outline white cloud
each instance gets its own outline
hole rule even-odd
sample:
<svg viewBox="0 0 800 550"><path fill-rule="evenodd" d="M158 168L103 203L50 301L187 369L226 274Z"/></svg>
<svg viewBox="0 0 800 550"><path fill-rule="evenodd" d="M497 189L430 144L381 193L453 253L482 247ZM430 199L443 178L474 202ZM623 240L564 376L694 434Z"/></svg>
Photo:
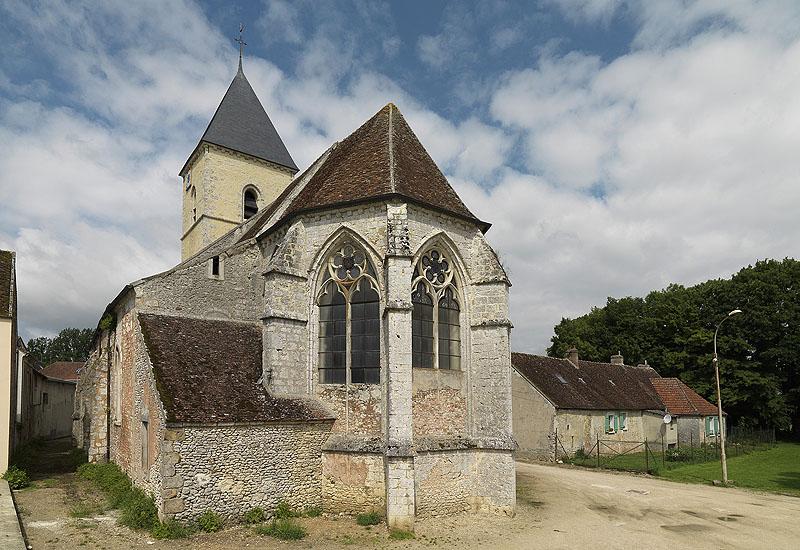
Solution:
<svg viewBox="0 0 800 550"><path fill-rule="evenodd" d="M800 231L794 218L800 207L796 153L800 144L800 48L795 3L762 2L756 10L748 2L628 3L568 2L585 21L607 22L623 13L639 26L632 51L608 63L587 52L558 53L546 45L533 65L516 71L483 75L491 85L470 82L470 88L490 89L491 101L476 94L477 107L458 120L430 110L425 101L367 61L396 54L400 41L390 32L366 47L342 30L345 24L322 8L320 28L309 34L296 19L294 4L277 4L266 20L293 22L282 39L293 43L299 32L298 63L286 74L265 59L247 56L247 75L299 165L305 166L334 141L342 138L389 101L397 102L411 125L473 212L494 225L487 237L496 246L511 275L515 348L542 352L559 318L581 314L610 296L641 294L672 282L691 283L731 273L761 257L800 256ZM19 251L21 307L29 335L50 332L69 324L90 326L125 283L168 267L178 261L179 187L176 175L232 78L237 51L193 4L176 2L139 5L99 3L80 7L54 2L39 11L21 2L0 9L35 39L56 71L52 81L16 81L8 65L0 71L0 181L0 246ZM470 17L456 12L436 34L417 42L417 53L433 66L465 50L460 38ZM386 7L365 8L370 30L385 24Z"/></svg>

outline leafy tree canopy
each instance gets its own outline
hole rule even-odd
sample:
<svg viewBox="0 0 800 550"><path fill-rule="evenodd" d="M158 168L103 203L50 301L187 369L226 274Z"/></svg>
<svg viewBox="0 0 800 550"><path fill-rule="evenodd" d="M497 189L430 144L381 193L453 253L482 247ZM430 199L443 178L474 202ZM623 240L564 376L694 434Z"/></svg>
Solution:
<svg viewBox="0 0 800 550"><path fill-rule="evenodd" d="M84 361L88 358L95 330L89 328L81 329L69 327L64 329L54 338L43 337L33 338L28 341L27 346L29 354L36 356L44 367L53 362L60 361Z"/></svg>
<svg viewBox="0 0 800 550"><path fill-rule="evenodd" d="M548 355L563 357L568 348L575 346L583 358L598 361L608 361L611 355L621 351L629 365L646 361L663 376L679 378L712 402L716 402L712 359L714 330L719 322L734 308L744 312L728 320L721 329L718 338L723 404L734 423L775 427L782 430L792 429L800 437L800 279L800 262L787 258L782 261L766 260L742 269L730 279L711 280L691 287L672 285L663 290L652 292L645 297L609 298L606 305L575 319L563 319L555 328Z"/></svg>

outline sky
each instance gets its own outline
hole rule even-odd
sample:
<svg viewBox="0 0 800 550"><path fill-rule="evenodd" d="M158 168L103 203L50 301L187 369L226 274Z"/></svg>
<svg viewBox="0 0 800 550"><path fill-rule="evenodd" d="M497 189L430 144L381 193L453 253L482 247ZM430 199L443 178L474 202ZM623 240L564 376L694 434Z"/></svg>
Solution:
<svg viewBox="0 0 800 550"><path fill-rule="evenodd" d="M257 2L128 1L44 2L0 0L0 33L5 53L0 59L0 247L18 252L19 307L22 337L52 336L65 326L94 327L105 307L127 283L174 266L180 260L180 169L197 142L236 71L238 24L246 24L245 72L299 167L303 169L333 142L346 136L388 102L395 102L461 197L476 216L493 224L487 235L511 277L510 310L514 350L542 353L549 344L554 324L603 305L608 297L640 296L673 283L688 285L729 275L761 259L800 256L800 1L688 0L397 1L265 1Z"/></svg>

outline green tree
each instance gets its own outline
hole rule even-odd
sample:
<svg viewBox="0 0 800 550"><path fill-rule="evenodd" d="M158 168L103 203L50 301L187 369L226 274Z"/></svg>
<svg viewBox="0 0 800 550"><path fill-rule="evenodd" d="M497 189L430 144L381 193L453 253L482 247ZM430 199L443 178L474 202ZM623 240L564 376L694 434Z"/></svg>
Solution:
<svg viewBox="0 0 800 550"><path fill-rule="evenodd" d="M62 330L54 338L40 337L30 339L27 344L29 354L36 356L43 366L58 361L84 361L88 358L95 330L89 328L81 329L69 327Z"/></svg>
<svg viewBox="0 0 800 550"><path fill-rule="evenodd" d="M730 279L712 280L690 287L672 285L663 290L651 292L644 298L609 298L606 305L575 319L564 319L556 326L548 354L561 357L570 346L576 346L583 358L605 362L613 354L621 351L629 363L647 360L663 376L677 376L714 403L716 399L712 364L713 334L717 324L731 309L740 308L745 313L729 321L720 332L718 343L725 409L734 421L793 430L800 438L800 284L800 262L790 258L782 261L766 260L742 269Z"/></svg>

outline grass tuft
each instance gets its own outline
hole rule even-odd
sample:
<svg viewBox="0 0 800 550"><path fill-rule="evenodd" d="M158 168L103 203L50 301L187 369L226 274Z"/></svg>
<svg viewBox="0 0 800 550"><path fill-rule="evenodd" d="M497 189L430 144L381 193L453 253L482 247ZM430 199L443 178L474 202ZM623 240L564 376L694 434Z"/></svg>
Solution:
<svg viewBox="0 0 800 550"><path fill-rule="evenodd" d="M311 506L304 509L304 516L311 518L315 518L321 516L322 512L322 508L315 506Z"/></svg>
<svg viewBox="0 0 800 550"><path fill-rule="evenodd" d="M260 535L266 535L283 540L298 540L303 538L307 535L307 531L293 519L288 518L276 519L266 525L260 525L255 528L255 532Z"/></svg>
<svg viewBox="0 0 800 550"><path fill-rule="evenodd" d="M377 525L381 523L383 519L380 513L374 511L370 511L372 512L360 514L356 517L356 521L358 525L365 526Z"/></svg>
<svg viewBox="0 0 800 550"><path fill-rule="evenodd" d="M245 513L242 518L244 523L249 524L255 524L262 523L265 519L265 513L263 509L259 507L254 507Z"/></svg>
<svg viewBox="0 0 800 550"><path fill-rule="evenodd" d="M389 534L389 538L393 540L405 540L414 539L415 537L414 533L409 531L398 529L392 529Z"/></svg>
<svg viewBox="0 0 800 550"><path fill-rule="evenodd" d="M160 540L167 539L181 539L189 537L192 533L192 530L185 524L179 521L171 519L164 522L159 522L152 528L151 533L153 537Z"/></svg>
<svg viewBox="0 0 800 550"><path fill-rule="evenodd" d="M220 515L213 511L207 510L197 518L197 522L200 529L205 532L216 532L222 529L224 521Z"/></svg>
<svg viewBox="0 0 800 550"><path fill-rule="evenodd" d="M299 517L300 514L295 510L285 501L280 501L275 510L274 517L278 519L287 519L295 517Z"/></svg>

